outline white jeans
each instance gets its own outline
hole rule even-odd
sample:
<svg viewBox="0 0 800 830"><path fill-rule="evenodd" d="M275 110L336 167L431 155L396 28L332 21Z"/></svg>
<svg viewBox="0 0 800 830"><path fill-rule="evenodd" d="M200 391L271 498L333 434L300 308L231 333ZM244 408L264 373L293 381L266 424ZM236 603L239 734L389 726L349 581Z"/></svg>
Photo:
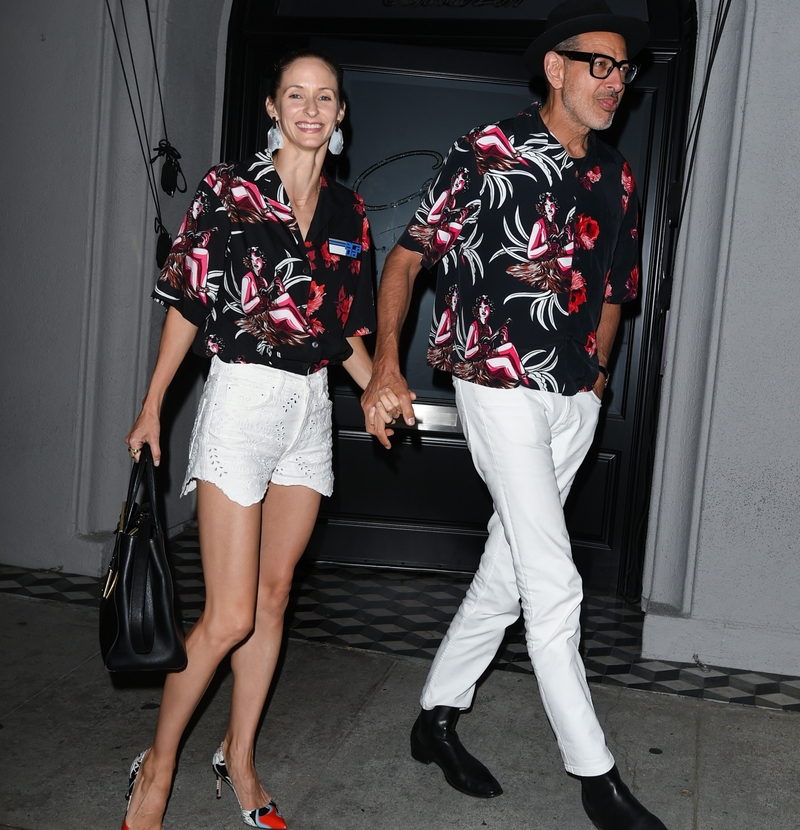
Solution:
<svg viewBox="0 0 800 830"><path fill-rule="evenodd" d="M614 765L592 704L579 649L582 583L572 559L563 506L575 476L592 442L600 409L599 399L591 392L567 396L523 388L495 389L454 379L458 410L475 467L489 489L494 505L486 546L477 573L435 657L420 700L425 710L440 705L468 708L472 702L477 681L495 655L508 626L519 617L521 603L524 616L527 646L547 715L555 734L567 771L582 776L602 775Z"/></svg>

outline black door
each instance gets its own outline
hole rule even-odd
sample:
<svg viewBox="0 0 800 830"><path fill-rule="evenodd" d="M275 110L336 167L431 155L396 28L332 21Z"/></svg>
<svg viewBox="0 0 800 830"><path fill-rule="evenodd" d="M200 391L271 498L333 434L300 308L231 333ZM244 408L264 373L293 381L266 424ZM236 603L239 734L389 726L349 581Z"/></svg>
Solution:
<svg viewBox="0 0 800 830"><path fill-rule="evenodd" d="M459 19L442 16L455 11L406 7L405 17L378 17L381 8L396 16L398 9L365 0L355 6L371 6L374 18L329 18L332 7L354 9L353 4L294 0L280 4L238 4L231 29L226 117L226 152L231 157L252 152L263 142L267 127L262 108L269 78L269 54L288 45L311 45L333 55L344 67L348 102L345 155L336 160L335 176L346 185L357 188L367 203L374 236L377 271L418 204L421 190L431 180L453 140L474 126L507 117L529 105L534 96L519 57L553 3L540 3L521 18L522 3L475 8ZM641 301L628 310L610 366L612 376L596 440L566 506L575 557L588 589L635 591L649 492L649 451L655 415L663 315L656 298L663 257L670 241L666 221L667 183L676 178L686 96L677 93L687 71L672 19L673 42L652 50L614 125L604 138L619 147L636 173L643 199ZM342 371L331 374L335 419L336 493L325 502L307 555L327 561L471 571L477 567L492 506L488 494L473 468L457 419L449 376L430 370L425 361L436 273L421 272L404 335L404 372L418 396L418 429L401 431L388 453L364 432L357 390Z"/></svg>

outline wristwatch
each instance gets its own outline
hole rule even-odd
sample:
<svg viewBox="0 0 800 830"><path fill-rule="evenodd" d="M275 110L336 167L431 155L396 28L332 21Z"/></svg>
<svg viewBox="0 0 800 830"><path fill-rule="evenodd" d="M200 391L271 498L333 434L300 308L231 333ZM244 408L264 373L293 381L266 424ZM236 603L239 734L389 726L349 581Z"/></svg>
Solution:
<svg viewBox="0 0 800 830"><path fill-rule="evenodd" d="M605 380L604 387L605 388L607 387L610 379L610 375L609 371L607 367L603 365L598 365L599 372L603 374Z"/></svg>

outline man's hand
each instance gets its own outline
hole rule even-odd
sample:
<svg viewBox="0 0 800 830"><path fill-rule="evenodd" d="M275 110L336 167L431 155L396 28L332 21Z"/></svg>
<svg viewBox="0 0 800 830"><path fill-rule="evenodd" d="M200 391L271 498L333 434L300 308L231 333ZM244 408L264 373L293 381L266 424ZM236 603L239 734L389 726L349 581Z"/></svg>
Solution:
<svg viewBox="0 0 800 830"><path fill-rule="evenodd" d="M372 377L360 399L365 418L366 431L375 436L385 448L391 449L389 437L395 433L389 426L402 416L407 426L414 426L415 420L412 403L416 398L416 394L408 389L407 382L397 368L390 370L383 370L376 366L373 370Z"/></svg>
<svg viewBox="0 0 800 830"><path fill-rule="evenodd" d="M607 383L605 375L600 371L593 387L593 391L596 395L596 396L602 400Z"/></svg>

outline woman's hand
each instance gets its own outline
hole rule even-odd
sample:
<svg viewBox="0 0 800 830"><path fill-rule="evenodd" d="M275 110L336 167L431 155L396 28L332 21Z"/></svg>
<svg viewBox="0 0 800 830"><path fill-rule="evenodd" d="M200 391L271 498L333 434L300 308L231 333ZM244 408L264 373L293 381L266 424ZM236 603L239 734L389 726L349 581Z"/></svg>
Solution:
<svg viewBox="0 0 800 830"><path fill-rule="evenodd" d="M403 412L400 399L390 385L376 389L373 398L374 402L366 416L366 425L369 432L377 436L381 428L379 421L383 421L383 430L387 436L392 436L393 430L385 430L385 426L394 424ZM416 397L415 393L409 392L412 402Z"/></svg>
<svg viewBox="0 0 800 830"><path fill-rule="evenodd" d="M159 466L161 457L160 444L160 419L158 414L143 408L133 427L125 439L125 443L129 446L131 455L138 464L141 456L140 451L144 443L149 445L155 466Z"/></svg>

